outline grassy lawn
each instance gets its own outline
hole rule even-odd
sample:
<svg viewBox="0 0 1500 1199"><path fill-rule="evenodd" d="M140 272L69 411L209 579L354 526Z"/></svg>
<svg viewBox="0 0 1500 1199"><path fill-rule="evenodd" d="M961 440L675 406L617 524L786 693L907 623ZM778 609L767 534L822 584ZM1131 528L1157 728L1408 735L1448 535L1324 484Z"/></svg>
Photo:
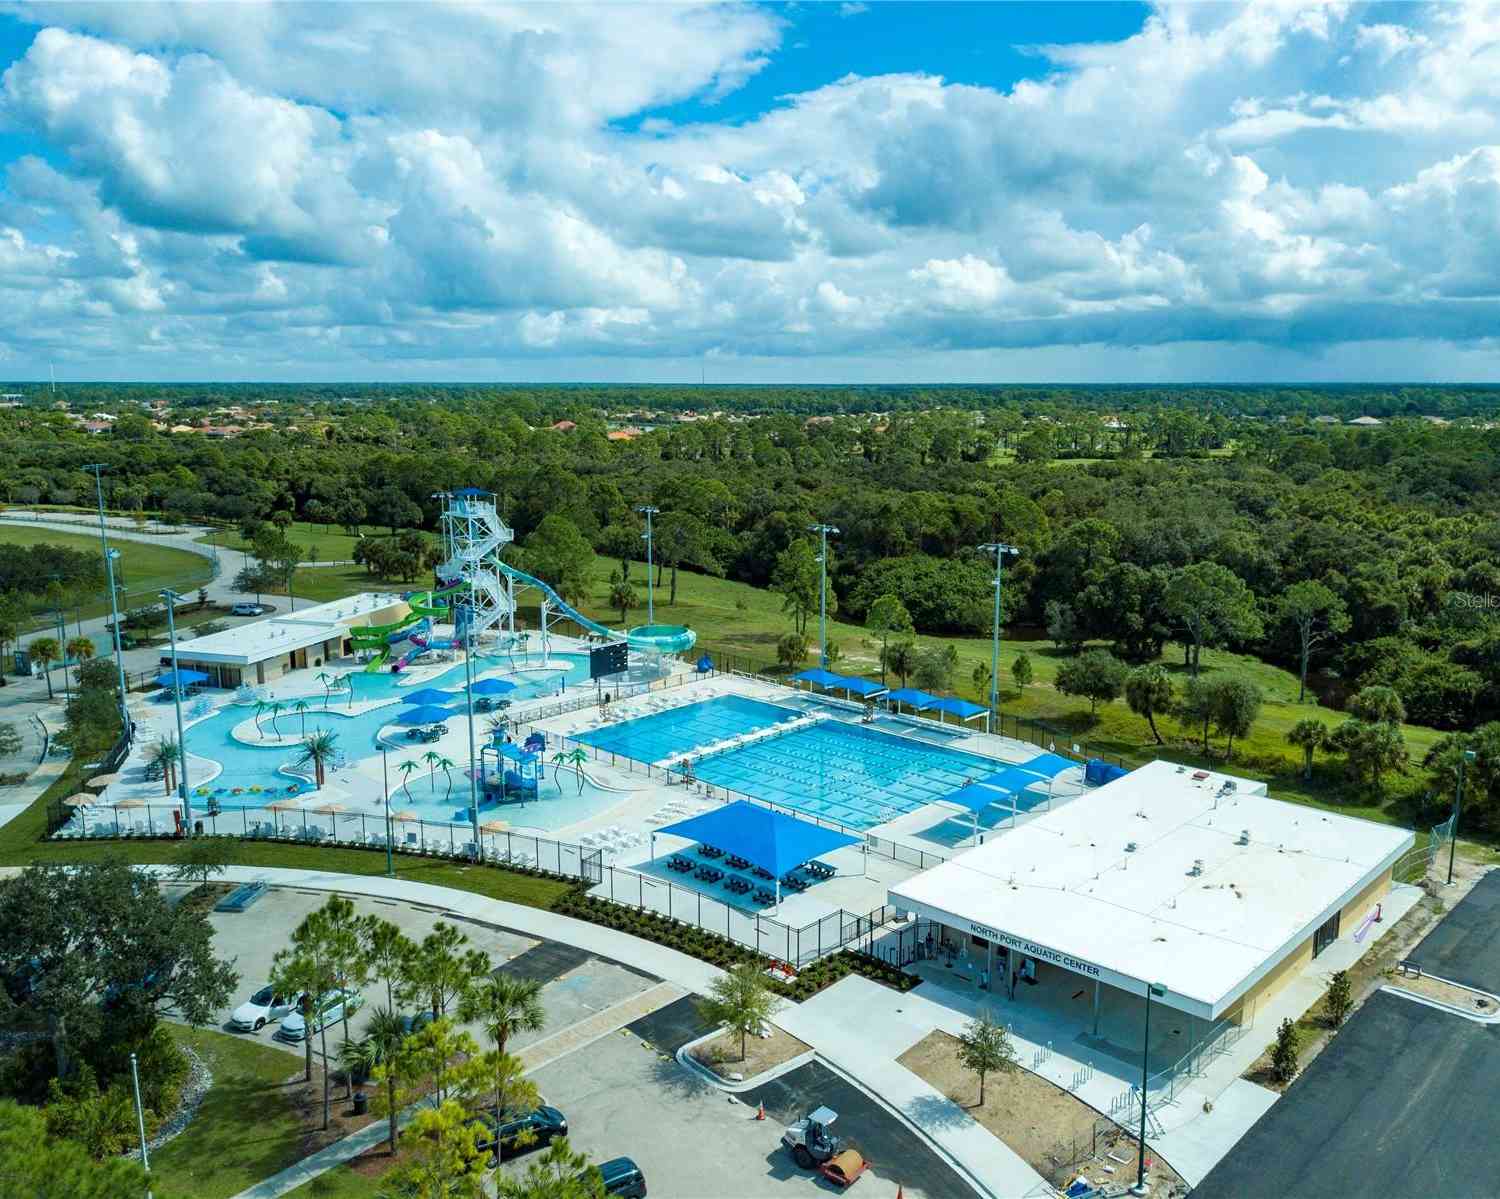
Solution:
<svg viewBox="0 0 1500 1199"><path fill-rule="evenodd" d="M163 587L171 587L187 595L212 578L212 565L208 559L188 551L151 543L114 539L110 545L121 553L116 565L117 588L122 591L121 608L157 602L157 594ZM99 537L0 523L0 543L16 545L50 544L96 555L100 553ZM78 611L68 608L64 614L71 623L79 614L85 619L106 614L109 609L108 596L105 592L98 598L85 602ZM42 613L33 623L34 631L52 626L53 616Z"/></svg>
<svg viewBox="0 0 1500 1199"><path fill-rule="evenodd" d="M181 1135L151 1155L151 1175L158 1194L185 1199L224 1199L294 1163L300 1156L303 1124L288 1099L292 1080L301 1081L301 1064L296 1056L249 1040L211 1030L169 1026L177 1041L201 1055L214 1080L195 1119Z"/></svg>
<svg viewBox="0 0 1500 1199"><path fill-rule="evenodd" d="M82 773L71 764L36 803L0 829L0 865L22 866L34 863L95 861L113 857L135 864L172 864L181 856L185 843L168 840L43 841L47 803L79 789ZM564 882L499 869L398 853L393 860L397 878L471 892L491 898L546 909L568 889ZM386 869L384 851L347 848L290 845L273 842L241 841L237 865L297 868L360 875L382 875Z"/></svg>
<svg viewBox="0 0 1500 1199"><path fill-rule="evenodd" d="M324 562L352 560L354 548L359 539L334 526L295 521L287 530L288 539L305 549L304 560ZM248 550L250 546L235 528L217 531L199 540L225 548ZM387 533L371 531L365 537L385 537Z"/></svg>

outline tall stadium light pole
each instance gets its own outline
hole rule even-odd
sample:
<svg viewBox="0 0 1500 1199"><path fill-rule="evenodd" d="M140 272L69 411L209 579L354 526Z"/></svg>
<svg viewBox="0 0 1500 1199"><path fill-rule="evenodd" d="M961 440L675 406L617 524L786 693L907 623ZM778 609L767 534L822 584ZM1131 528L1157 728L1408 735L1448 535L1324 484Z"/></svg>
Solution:
<svg viewBox="0 0 1500 1199"><path fill-rule="evenodd" d="M840 531L837 527L827 524L810 525L808 530L821 534L820 552L817 559L820 566L820 617L819 624L820 668L827 669L826 608L827 556L828 551L827 540L829 534L838 535Z"/></svg>
<svg viewBox="0 0 1500 1199"><path fill-rule="evenodd" d="M661 510L655 506L645 505L636 508L637 512L643 514L646 519L646 532L643 537L647 547L647 563L648 625L654 625L654 588L652 575L653 569L653 517Z"/></svg>
<svg viewBox="0 0 1500 1199"><path fill-rule="evenodd" d="M169 588L159 593L166 606L169 628L170 653L173 678L173 691L180 759L179 766L179 794L183 815L184 836L192 837L192 814L189 796L188 765L188 753L185 738L181 698L181 683L175 634L175 605L180 596Z"/></svg>
<svg viewBox="0 0 1500 1199"><path fill-rule="evenodd" d="M1003 580L1003 561L1006 554L1019 555L1019 548L1005 543L984 543L979 547L982 552L995 555L995 563L992 641L992 661L990 693L990 731L994 732L999 720L999 658L1002 586Z"/></svg>
<svg viewBox="0 0 1500 1199"><path fill-rule="evenodd" d="M1450 835L1450 853L1447 876L1447 884L1451 886L1453 879L1458 825L1467 764L1475 760L1477 754L1472 750L1464 750L1459 759Z"/></svg>
<svg viewBox="0 0 1500 1199"><path fill-rule="evenodd" d="M83 468L94 475L96 483L96 499L102 549L106 566L113 632L112 636L119 688L119 705L122 722L122 733L129 737L131 730L127 709L127 692L120 632L120 621L115 589L112 552L108 543L102 492L102 473L107 467L103 464L89 464Z"/></svg>
<svg viewBox="0 0 1500 1199"><path fill-rule="evenodd" d="M130 1054L130 1061L134 1099L143 1169L147 1176L146 1199L152 1199L149 1179L150 1171L148 1151L138 1073L137 1056L134 1052Z"/></svg>
<svg viewBox="0 0 1500 1199"><path fill-rule="evenodd" d="M1145 1023L1143 1045L1142 1079L1140 1095L1141 1109L1138 1142L1138 1172L1137 1181L1130 1193L1144 1197L1148 1192L1145 1182L1146 1123L1147 1119L1150 1010L1152 997L1161 998L1166 994L1165 984L1151 983L1146 986L1145 1003Z"/></svg>

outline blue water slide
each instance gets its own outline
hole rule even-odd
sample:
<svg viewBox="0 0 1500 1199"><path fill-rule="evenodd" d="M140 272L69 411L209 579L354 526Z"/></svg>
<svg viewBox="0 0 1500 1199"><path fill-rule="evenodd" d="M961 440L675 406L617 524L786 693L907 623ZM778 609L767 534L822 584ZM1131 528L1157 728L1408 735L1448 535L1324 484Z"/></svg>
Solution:
<svg viewBox="0 0 1500 1199"><path fill-rule="evenodd" d="M543 592L551 606L589 632L614 640L626 640L630 648L642 651L683 652L694 644L696 634L682 626L646 626L633 630L627 635L587 618L563 601L550 585L504 562L495 563L503 573L522 585L534 587Z"/></svg>

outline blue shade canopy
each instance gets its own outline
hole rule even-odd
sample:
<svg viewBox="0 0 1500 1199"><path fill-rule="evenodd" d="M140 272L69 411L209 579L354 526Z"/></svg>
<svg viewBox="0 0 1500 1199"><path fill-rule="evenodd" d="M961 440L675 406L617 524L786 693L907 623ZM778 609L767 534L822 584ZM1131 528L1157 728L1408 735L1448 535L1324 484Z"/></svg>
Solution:
<svg viewBox="0 0 1500 1199"><path fill-rule="evenodd" d="M858 843L858 838L796 819L746 801L738 801L730 805L665 827L657 831L714 846L744 858L779 878L796 867L822 854L844 846Z"/></svg>
<svg viewBox="0 0 1500 1199"><path fill-rule="evenodd" d="M483 497L492 493L476 487L468 486L455 489L452 494L457 497L468 498Z"/></svg>
<svg viewBox="0 0 1500 1199"><path fill-rule="evenodd" d="M1081 764L1054 753L1045 752L1021 764L1021 768L1044 776L1050 779L1067 770L1079 768Z"/></svg>
<svg viewBox="0 0 1500 1199"><path fill-rule="evenodd" d="M395 718L394 723L406 727L411 727L444 722L454 714L449 708L433 705L422 705L405 710Z"/></svg>
<svg viewBox="0 0 1500 1199"><path fill-rule="evenodd" d="M867 698L884 693L887 689L884 685L860 678L846 677L842 685L850 692Z"/></svg>
<svg viewBox="0 0 1500 1199"><path fill-rule="evenodd" d="M500 755L503 759L523 764L528 764L536 761L540 756L536 753L525 750L511 742L502 742L497 748Z"/></svg>
<svg viewBox="0 0 1500 1199"><path fill-rule="evenodd" d="M982 785L1000 791L1007 799L1011 794L1024 791L1031 785L1047 781L1047 777L1041 774L1035 773L1025 766L1010 766L979 781Z"/></svg>
<svg viewBox="0 0 1500 1199"><path fill-rule="evenodd" d="M955 791L941 797L940 802L952 803L976 813L992 805L1009 800L1006 791L996 789L982 783L970 783Z"/></svg>
<svg viewBox="0 0 1500 1199"><path fill-rule="evenodd" d="M932 708L958 716L962 719L967 720L986 713L987 708L959 698L942 698L936 700L931 704Z"/></svg>
<svg viewBox="0 0 1500 1199"><path fill-rule="evenodd" d="M456 698L455 693L435 688L423 688L401 695L401 702L408 704L423 705L445 704Z"/></svg>
<svg viewBox="0 0 1500 1199"><path fill-rule="evenodd" d="M475 682L472 686L473 694L490 696L505 694L516 689L516 683L496 678L490 678Z"/></svg>
<svg viewBox="0 0 1500 1199"><path fill-rule="evenodd" d="M180 669L174 672L170 670L164 672L156 677L156 685L164 687L184 686L208 681L209 675L198 671L189 669Z"/></svg>
<svg viewBox="0 0 1500 1199"><path fill-rule="evenodd" d="M922 691L912 688L903 688L889 692L886 698L888 702L895 702L905 704L919 710L930 708L937 702L936 698Z"/></svg>
<svg viewBox="0 0 1500 1199"><path fill-rule="evenodd" d="M806 681L823 687L834 686L842 687L846 681L844 677L822 668L813 668L803 671L793 676L793 681Z"/></svg>

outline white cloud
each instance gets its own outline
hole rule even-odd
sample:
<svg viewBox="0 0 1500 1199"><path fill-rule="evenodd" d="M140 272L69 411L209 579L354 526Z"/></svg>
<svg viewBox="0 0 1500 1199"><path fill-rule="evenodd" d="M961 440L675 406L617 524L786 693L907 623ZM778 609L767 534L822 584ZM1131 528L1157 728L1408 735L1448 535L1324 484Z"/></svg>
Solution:
<svg viewBox="0 0 1500 1199"><path fill-rule="evenodd" d="M100 365L173 348L243 374L278 361L343 363L348 375L383 365L550 358L846 361L1017 353L1055 344L1212 345L1252 339L1297 355L1371 336L1418 336L1463 347L1493 336L1488 304L1500 289L1500 13L1485 7L1433 6L1392 25L1381 8L1271 3L1247 6L1162 4L1128 40L1041 48L1057 71L1002 92L919 73L829 80L748 119L717 120L715 104L779 53L780 22L765 10L725 6L32 4L27 19L54 21L3 76L0 120L47 151L9 164L0 187L0 295L10 362L57 352ZM691 97L703 119L685 124L635 118Z"/></svg>

